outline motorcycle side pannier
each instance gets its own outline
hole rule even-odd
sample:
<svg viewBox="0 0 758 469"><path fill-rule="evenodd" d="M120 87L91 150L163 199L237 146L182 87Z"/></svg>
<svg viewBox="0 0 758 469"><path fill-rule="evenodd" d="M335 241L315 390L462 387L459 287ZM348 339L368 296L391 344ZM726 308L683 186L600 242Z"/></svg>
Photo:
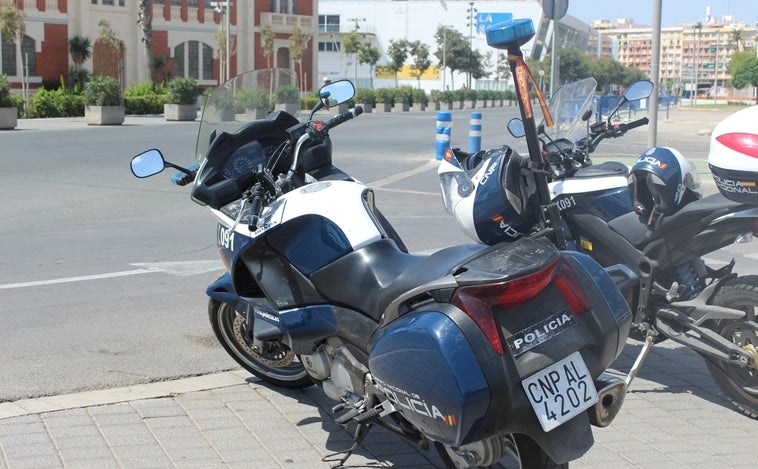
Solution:
<svg viewBox="0 0 758 469"><path fill-rule="evenodd" d="M724 197L737 202L758 205L758 128L756 124L758 120L758 106L753 106L737 112L727 117L714 128L711 139L708 163L714 179L719 190Z"/></svg>

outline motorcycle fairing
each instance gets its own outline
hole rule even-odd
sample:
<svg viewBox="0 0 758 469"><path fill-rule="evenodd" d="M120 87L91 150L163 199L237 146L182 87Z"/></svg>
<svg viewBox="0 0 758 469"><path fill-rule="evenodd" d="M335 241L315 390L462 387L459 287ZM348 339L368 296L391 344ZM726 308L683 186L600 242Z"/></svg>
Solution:
<svg viewBox="0 0 758 469"><path fill-rule="evenodd" d="M201 164L201 169L197 175L191 191L192 200L202 205L207 205L212 208L218 209L240 198L241 194L250 186L253 180L253 173L248 173L235 178L229 178L224 175L223 170L228 160L237 149L255 140L268 140L283 141L287 139L286 129L298 123L298 120L289 114L282 112L270 114L264 119L251 122L244 125L234 133L221 132L215 134L213 139ZM205 148L205 146L198 142L198 148Z"/></svg>

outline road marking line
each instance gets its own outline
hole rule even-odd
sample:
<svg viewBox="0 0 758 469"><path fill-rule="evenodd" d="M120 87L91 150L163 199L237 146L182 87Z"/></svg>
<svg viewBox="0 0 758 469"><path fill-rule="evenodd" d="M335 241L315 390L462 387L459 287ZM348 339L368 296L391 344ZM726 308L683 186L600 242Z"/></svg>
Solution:
<svg viewBox="0 0 758 469"><path fill-rule="evenodd" d="M83 281L121 277L135 275L158 272L155 270L138 269L134 270L84 276L70 277L55 279L39 281L26 282L0 285L0 290L20 288L38 286L42 286Z"/></svg>

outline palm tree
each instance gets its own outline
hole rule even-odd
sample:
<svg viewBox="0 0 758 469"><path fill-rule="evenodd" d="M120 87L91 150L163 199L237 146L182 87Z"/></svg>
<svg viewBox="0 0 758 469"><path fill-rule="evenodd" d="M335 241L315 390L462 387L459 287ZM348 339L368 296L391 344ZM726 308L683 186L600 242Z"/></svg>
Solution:
<svg viewBox="0 0 758 469"><path fill-rule="evenodd" d="M145 57L146 61L145 62L148 68L149 79L155 84L154 65L154 56L152 42L152 2L149 0L140 0L138 8L138 19L137 24L139 25L142 32L142 41L144 48Z"/></svg>
<svg viewBox="0 0 758 469"><path fill-rule="evenodd" d="M74 63L74 67L77 72L79 71L84 63L91 58L92 54L91 47L91 42L88 37L77 35L75 35L68 39L68 48L71 58Z"/></svg>
<svg viewBox="0 0 758 469"><path fill-rule="evenodd" d="M745 48L745 42L743 36L743 31L740 29L733 29L731 35L731 42L734 42L736 44L738 52L743 52Z"/></svg>

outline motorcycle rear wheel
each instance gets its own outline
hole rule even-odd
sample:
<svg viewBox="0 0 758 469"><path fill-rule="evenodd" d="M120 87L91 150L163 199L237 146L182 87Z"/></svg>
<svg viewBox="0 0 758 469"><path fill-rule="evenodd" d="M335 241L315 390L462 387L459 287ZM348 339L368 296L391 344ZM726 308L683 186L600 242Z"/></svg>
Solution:
<svg viewBox="0 0 758 469"><path fill-rule="evenodd" d="M297 359L284 366L272 366L262 362L245 338L248 334L242 329L245 321L238 317L233 308L227 304L216 301L210 299L208 309L210 321L215 335L223 347L232 358L245 369L260 379L277 386L288 388L302 388L310 386L313 382L302 365Z"/></svg>
<svg viewBox="0 0 758 469"><path fill-rule="evenodd" d="M517 434L503 434L482 441L467 445L456 450L437 442L435 448L445 465L449 469L470 469L474 468L501 469L519 468L524 469L568 469L569 463L559 464L552 460L548 454L532 439L525 435ZM467 451L478 455L478 463L473 463L464 455Z"/></svg>
<svg viewBox="0 0 758 469"><path fill-rule="evenodd" d="M753 347L758 348L758 335L752 330L741 327L745 320L755 322L758 308L758 276L748 276L738 277L724 284L713 298L713 304L740 310L746 311L746 319L737 321L731 320L716 320L714 330L723 337L742 347ZM742 413L758 420L758 368L747 368L728 364L712 359L706 359L707 366L714 380L730 400Z"/></svg>

